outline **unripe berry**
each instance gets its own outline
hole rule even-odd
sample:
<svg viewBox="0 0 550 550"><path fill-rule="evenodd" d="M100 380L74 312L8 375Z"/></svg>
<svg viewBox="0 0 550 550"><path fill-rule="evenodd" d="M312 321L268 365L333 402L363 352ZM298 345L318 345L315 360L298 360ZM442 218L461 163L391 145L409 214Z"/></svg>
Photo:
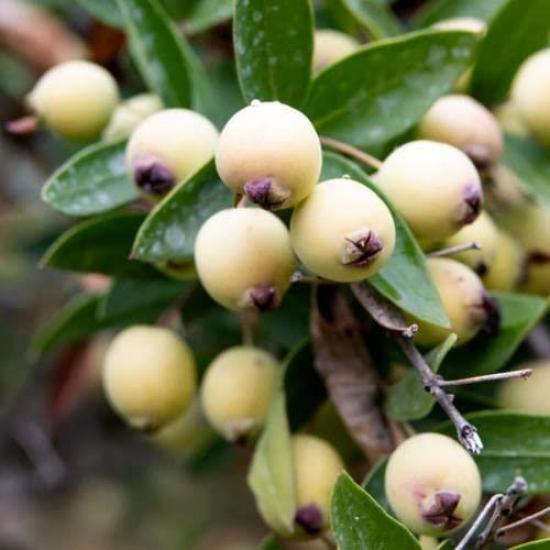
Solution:
<svg viewBox="0 0 550 550"><path fill-rule="evenodd" d="M484 181L484 189L488 197L488 201L492 207L498 210L503 209L508 209L522 204L529 198L520 179L514 172L504 165L498 164L491 168Z"/></svg>
<svg viewBox="0 0 550 550"><path fill-rule="evenodd" d="M168 109L156 113L148 117L139 124L130 137L126 152L126 160L128 169L139 190L151 199L160 198L168 193L172 188L188 179L213 157L218 137L218 132L212 123L201 114L185 109Z"/></svg>
<svg viewBox="0 0 550 550"><path fill-rule="evenodd" d="M550 146L550 48L546 48L532 55L523 63L515 77L512 88L512 99L526 125L537 139L546 146Z"/></svg>
<svg viewBox="0 0 550 550"><path fill-rule="evenodd" d="M509 100L496 107L493 111L495 118L502 128L506 133L522 137L527 137L529 134L529 130L524 121L517 107L513 101Z"/></svg>
<svg viewBox="0 0 550 550"><path fill-rule="evenodd" d="M498 231L496 249L496 254L487 274L483 278L484 285L489 289L500 291L511 291L515 289L523 273L525 258L520 246L509 234L503 231Z"/></svg>
<svg viewBox="0 0 550 550"><path fill-rule="evenodd" d="M434 433L422 433L409 438L398 447L391 456L388 462L385 475L385 488L386 496L397 518L416 533L434 536L445 536L464 525L477 509L481 498L481 480L478 468L473 459L461 445L449 437Z"/></svg>
<svg viewBox="0 0 550 550"><path fill-rule="evenodd" d="M451 257L464 263L470 267L481 276L485 275L491 267L497 254L498 244L498 230L492 219L486 212L482 212L478 218L471 224L465 226L457 233L448 239L444 244L445 247L449 247L456 246L473 242L477 243L481 248L480 250L469 250L454 254Z"/></svg>
<svg viewBox="0 0 550 550"><path fill-rule="evenodd" d="M188 346L171 331L164 328L140 325L126 329L114 338L106 354L103 373L103 385L108 398L113 408L133 427L146 430L156 429L173 420L181 414L190 402L196 387L196 373L194 359Z"/></svg>
<svg viewBox="0 0 550 550"><path fill-rule="evenodd" d="M276 360L269 354L259 349L248 346L230 348L217 357L207 369L201 390L201 400L203 409L210 424L228 441L241 441L253 436L263 427L275 388L280 368Z"/></svg>
<svg viewBox="0 0 550 550"><path fill-rule="evenodd" d="M525 379L510 379L500 384L497 394L497 401L500 407L511 410L544 416L550 416L550 401L548 397L550 385L550 360L542 360L522 365L520 368L529 368L533 369L532 375Z"/></svg>
<svg viewBox="0 0 550 550"><path fill-rule="evenodd" d="M322 159L320 142L317 133L308 118L299 111L287 105L277 102L265 102L253 101L251 105L237 112L228 122L222 131L216 153L216 166L221 179L229 187L237 193L245 194L250 200L265 208L273 210L293 206L306 197L312 190L320 175Z"/></svg>
<svg viewBox="0 0 550 550"><path fill-rule="evenodd" d="M480 103L466 95L455 94L445 96L437 100L424 115L418 126L418 136L423 139L447 143L456 147L464 152L479 169L485 169L497 162L503 151L503 140L502 133L494 116Z"/></svg>
<svg viewBox="0 0 550 550"><path fill-rule="evenodd" d="M93 63L85 61L69 61L56 66L49 70L42 76L29 95L27 99L30 106L36 113L52 130L69 139L88 139L96 137L107 124L118 101L118 89L114 78L102 67Z"/></svg>
<svg viewBox="0 0 550 550"><path fill-rule="evenodd" d="M453 331L457 336L457 345L464 344L475 336L483 326L493 330L498 328L499 316L496 304L487 294L478 276L468 267L454 260L445 258L429 258L427 263L430 274L438 292L451 325L451 329L446 329L420 321L418 322L419 330L414 339L422 346L434 346L440 343Z"/></svg>
<svg viewBox="0 0 550 550"><path fill-rule="evenodd" d="M464 153L450 145L426 140L421 140L408 143L398 148L387 157L377 174L376 181L405 218L423 245L440 242L454 234L463 226L473 222L481 211L483 200L480 178L473 164Z"/></svg>
<svg viewBox="0 0 550 550"><path fill-rule="evenodd" d="M333 64L345 57L351 54L359 48L358 42L352 37L342 32L331 29L321 29L315 31L314 36L313 67L314 74L318 74L322 70L328 66Z"/></svg>
<svg viewBox="0 0 550 550"><path fill-rule="evenodd" d="M305 533L314 535L328 529L330 524L330 504L332 489L338 476L345 467L337 451L328 443L322 439L311 435L299 434L292 437L292 449L295 478L295 490L297 510L295 516L295 522Z"/></svg>
<svg viewBox="0 0 550 550"><path fill-rule="evenodd" d="M163 109L163 104L159 97L153 94L139 94L119 104L114 111L108 125L103 132L104 139L121 139L130 136L134 129L147 117Z"/></svg>
<svg viewBox="0 0 550 550"><path fill-rule="evenodd" d="M290 279L295 267L294 257L287 228L274 214L257 208L237 208L224 210L214 215L205 222L198 233L195 246L195 261L200 281L212 298L228 309L239 310L256 309L260 311L276 307L281 301L290 284Z"/></svg>
<svg viewBox="0 0 550 550"><path fill-rule="evenodd" d="M308 270L326 279L341 282L359 281L372 275L381 269L391 256L395 242L395 228L392 216L387 206L374 192L364 185L351 179L339 178L320 183L306 199L295 208L291 221L291 238L294 249L299 258Z"/></svg>
<svg viewBox="0 0 550 550"><path fill-rule="evenodd" d="M422 550L438 550L439 546L439 542L436 538L427 536L422 534L419 538L419 543Z"/></svg>

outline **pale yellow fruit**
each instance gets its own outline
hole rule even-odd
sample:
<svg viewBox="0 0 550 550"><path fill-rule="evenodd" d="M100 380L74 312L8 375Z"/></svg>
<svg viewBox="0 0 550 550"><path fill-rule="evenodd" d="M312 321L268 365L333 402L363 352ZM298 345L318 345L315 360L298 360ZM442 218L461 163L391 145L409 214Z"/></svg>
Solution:
<svg viewBox="0 0 550 550"><path fill-rule="evenodd" d="M529 130L522 118L517 106L510 100L509 100L495 107L494 112L495 117L502 128L506 133L522 137L527 137L529 134Z"/></svg>
<svg viewBox="0 0 550 550"><path fill-rule="evenodd" d="M214 125L201 114L185 109L167 109L153 114L144 119L136 128L130 137L126 151L126 161L129 172L140 191L150 198L160 198L169 192L173 187L186 181L213 157L218 138L218 132Z"/></svg>
<svg viewBox="0 0 550 550"><path fill-rule="evenodd" d="M444 247L452 247L474 242L482 248L479 250L469 250L454 254L451 257L469 266L477 273L482 276L489 271L496 257L499 243L498 236L499 234L498 229L492 219L486 212L482 212L478 218L471 224L465 226L457 233L444 242Z"/></svg>
<svg viewBox="0 0 550 550"><path fill-rule="evenodd" d="M479 278L470 268L455 260L444 258L429 258L427 263L430 274L438 292L451 325L450 330L421 321L417 321L419 329L414 339L422 346L434 346L440 343L453 331L457 336L457 345L464 344L475 336L487 321L492 313L492 305Z"/></svg>
<svg viewBox="0 0 550 550"><path fill-rule="evenodd" d="M417 130L418 138L451 144L463 151L479 169L485 169L497 162L503 151L503 138L501 130L494 116L480 103L467 95L451 94L440 98L433 104L420 121Z"/></svg>
<svg viewBox="0 0 550 550"><path fill-rule="evenodd" d="M528 198L524 185L517 174L504 165L498 164L489 170L488 177L485 182L485 190L489 200L488 201L494 209L500 213L501 208L505 210L523 204Z"/></svg>
<svg viewBox="0 0 550 550"><path fill-rule="evenodd" d="M296 254L308 270L324 278L340 282L358 281L373 275L385 265L391 256L395 246L395 226L391 213L385 204L374 192L364 185L351 179L339 178L320 183L306 199L295 208L291 221L291 240Z"/></svg>
<svg viewBox="0 0 550 550"><path fill-rule="evenodd" d="M512 86L512 100L525 123L533 135L545 146L550 146L550 47L534 53L524 61L517 73Z"/></svg>
<svg viewBox="0 0 550 550"><path fill-rule="evenodd" d="M481 498L481 480L478 468L473 459L461 445L449 437L434 433L422 433L409 438L394 451L388 462L385 475L385 488L386 496L397 518L416 533L431 536L445 536L464 525L477 509Z"/></svg>
<svg viewBox="0 0 550 550"><path fill-rule="evenodd" d="M331 29L320 29L315 31L314 36L313 67L314 74L318 74L323 69L352 54L359 48L359 44L354 38L349 35L339 31Z"/></svg>
<svg viewBox="0 0 550 550"><path fill-rule="evenodd" d="M106 354L103 372L103 385L108 399L114 409L132 426L139 429L156 429L173 420L185 410L194 394L196 383L196 370L193 356L187 345L170 330L153 326L137 325L123 331L114 338Z"/></svg>
<svg viewBox="0 0 550 550"><path fill-rule="evenodd" d="M107 124L118 101L118 88L115 80L102 66L86 61L68 61L54 67L46 72L39 80L27 98L29 105L46 124L52 130L69 139L88 139L96 137Z"/></svg>
<svg viewBox="0 0 550 550"><path fill-rule="evenodd" d="M147 117L163 109L163 104L159 97L154 94L143 93L130 98L124 101L117 106L112 115L108 125L103 132L104 139L120 139L129 137L135 128Z"/></svg>
<svg viewBox="0 0 550 550"><path fill-rule="evenodd" d="M237 193L245 193L251 201L265 208L273 210L293 206L303 199L310 193L317 182L321 171L322 158L319 138L312 124L306 116L296 109L279 102L262 102L255 100L252 104L237 112L228 122L222 131L216 153L216 166L220 177L227 186Z"/></svg>
<svg viewBox="0 0 550 550"><path fill-rule="evenodd" d="M337 478L344 468L342 460L337 451L327 441L311 435L299 434L292 437L292 450L295 475L295 491L297 508L295 521L302 530L309 534L316 534L329 528L330 524L330 505L332 489Z"/></svg>
<svg viewBox="0 0 550 550"><path fill-rule="evenodd" d="M201 283L212 298L228 309L239 310L254 309L263 310L275 307L280 303L290 284L290 279L295 267L295 263L288 231L284 224L272 213L256 208L237 208L224 210L209 218L200 229L195 244L195 263Z"/></svg>
<svg viewBox="0 0 550 550"><path fill-rule="evenodd" d="M450 145L426 140L418 140L406 144L393 151L386 159L377 174L376 179L381 188L406 219L415 234L424 246L439 242L454 234L463 226L473 222L481 211L483 200L480 178L472 162L462 151Z"/></svg>
<svg viewBox="0 0 550 550"><path fill-rule="evenodd" d="M497 401L500 407L520 412L546 416L550 416L550 401L548 397L550 393L550 360L541 360L530 363L526 363L517 368L530 368L534 370L528 378L524 379L519 378L507 380L500 384L497 394Z"/></svg>
<svg viewBox="0 0 550 550"><path fill-rule="evenodd" d="M422 550L437 550L439 547L439 541L435 538L424 535L419 536L419 543L420 545Z"/></svg>
<svg viewBox="0 0 550 550"><path fill-rule="evenodd" d="M523 252L520 246L506 231L499 230L497 237L496 254L487 274L483 278L484 285L489 289L500 291L511 291L515 289L522 275L525 259Z"/></svg>
<svg viewBox="0 0 550 550"><path fill-rule="evenodd" d="M280 368L278 362L269 354L260 349L248 346L242 346L229 349L217 357L207 369L201 390L202 407L210 424L228 441L239 441L255 435L263 427L276 385Z"/></svg>

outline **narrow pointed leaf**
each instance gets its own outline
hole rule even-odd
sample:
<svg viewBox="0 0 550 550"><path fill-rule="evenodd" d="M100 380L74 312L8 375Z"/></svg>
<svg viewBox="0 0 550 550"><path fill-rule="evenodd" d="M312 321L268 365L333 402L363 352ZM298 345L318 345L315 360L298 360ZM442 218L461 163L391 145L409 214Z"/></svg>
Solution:
<svg viewBox="0 0 550 550"><path fill-rule="evenodd" d="M414 21L415 27L424 27L446 19L461 17L472 17L486 21L490 21L508 0L437 0L426 4L425 8L420 10Z"/></svg>

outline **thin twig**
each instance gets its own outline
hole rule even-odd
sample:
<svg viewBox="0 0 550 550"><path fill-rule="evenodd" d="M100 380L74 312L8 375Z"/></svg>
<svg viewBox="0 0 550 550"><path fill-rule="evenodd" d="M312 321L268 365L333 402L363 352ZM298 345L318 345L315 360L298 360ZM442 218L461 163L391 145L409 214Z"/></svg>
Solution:
<svg viewBox="0 0 550 550"><path fill-rule="evenodd" d="M321 143L327 147L341 153L354 158L364 164L370 167L378 170L382 166L382 162L375 157L356 148L348 144L332 138L324 136L320 136Z"/></svg>
<svg viewBox="0 0 550 550"><path fill-rule="evenodd" d="M241 314L241 319L242 337L243 345L248 346L254 346L254 331L256 326L258 322L258 316L256 312L252 311L246 311Z"/></svg>
<svg viewBox="0 0 550 550"><path fill-rule="evenodd" d="M514 522L506 525L502 527L497 530L495 535L497 538L502 536L509 531L524 525L532 522L538 518L542 517L550 513L550 506L547 507L521 519Z"/></svg>
<svg viewBox="0 0 550 550"><path fill-rule="evenodd" d="M496 373L465 378L452 380L439 379L439 386L456 386L465 385L502 380L517 378L521 378L526 379L532 374L533 370L529 368L518 370L500 373Z"/></svg>
<svg viewBox="0 0 550 550"><path fill-rule="evenodd" d="M533 519L532 521L531 519L531 524L539 529L547 533L550 533L550 526L543 522L537 519Z"/></svg>
<svg viewBox="0 0 550 550"><path fill-rule="evenodd" d="M492 496L486 504L471 526L470 528L456 547L455 550L463 550L475 534L485 519L495 506L498 500L505 496L500 493Z"/></svg>
<svg viewBox="0 0 550 550"><path fill-rule="evenodd" d="M39 121L37 117L33 115L29 115L18 119L6 122L4 126L6 131L11 134L16 135L25 135L33 133L37 131L39 126Z"/></svg>
<svg viewBox="0 0 550 550"><path fill-rule="evenodd" d="M482 246L476 242L472 241L472 242L465 243L434 251L427 254L427 257L432 258L446 256L448 256L459 253L472 250L481 250Z"/></svg>
<svg viewBox="0 0 550 550"><path fill-rule="evenodd" d="M242 194L242 195L237 193L234 198L234 207L237 208L242 208L246 206L248 201L248 197L246 195Z"/></svg>
<svg viewBox="0 0 550 550"><path fill-rule="evenodd" d="M333 284L333 282L321 278L317 276L311 275L305 275L299 271L295 271L291 276L290 280L292 284L296 283L317 284Z"/></svg>

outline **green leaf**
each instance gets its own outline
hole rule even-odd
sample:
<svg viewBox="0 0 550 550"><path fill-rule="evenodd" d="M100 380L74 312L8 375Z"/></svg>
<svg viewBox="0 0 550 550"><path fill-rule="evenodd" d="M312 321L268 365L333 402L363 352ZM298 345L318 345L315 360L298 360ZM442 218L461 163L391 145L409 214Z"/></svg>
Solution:
<svg viewBox="0 0 550 550"><path fill-rule="evenodd" d="M331 7L336 12L343 12L348 14L357 25L367 31L370 36L375 40L396 35L400 33L400 28L399 23L388 7L378 0L332 0L333 4Z"/></svg>
<svg viewBox="0 0 550 550"><path fill-rule="evenodd" d="M502 492L506 489L517 475L522 475L529 483L528 494L540 494L550 492L550 417L544 417L500 411L485 411L468 415L467 419L476 426L484 444L484 451L474 458L480 469L484 490L491 493ZM447 423L438 430L454 437L456 431L451 423Z"/></svg>
<svg viewBox="0 0 550 550"><path fill-rule="evenodd" d="M363 488L369 493L386 512L391 513L391 508L385 493L385 475L388 459L383 459L372 468L362 484Z"/></svg>
<svg viewBox="0 0 550 550"><path fill-rule="evenodd" d="M505 98L517 70L524 59L534 52L548 45L548 33L550 29L550 3L546 0L531 0L526 8L525 0L508 0L492 21L477 53L477 59L471 80L471 91L472 95L485 103L493 104Z"/></svg>
<svg viewBox="0 0 550 550"><path fill-rule="evenodd" d="M505 366L525 337L544 315L548 307L548 300L543 298L521 294L496 293L495 296L498 300L501 310L501 328L498 334L491 337L481 334L469 343L451 351L443 364L442 371L448 378L488 374L498 371Z"/></svg>
<svg viewBox="0 0 550 550"><path fill-rule="evenodd" d="M550 202L550 159L547 150L543 148L531 140L515 136L507 135L505 139L505 150L503 158L504 164L518 175L525 186L528 192L541 199Z"/></svg>
<svg viewBox="0 0 550 550"><path fill-rule="evenodd" d="M388 264L377 274L368 280L378 291L398 307L416 317L439 326L448 326L448 321L438 293L427 271L424 255L403 218L379 189L356 164L338 155L325 152L323 158L323 168L322 179L328 179L338 177L347 174L356 180L366 185L378 194L385 202L391 210L396 226L396 243L394 252Z"/></svg>
<svg viewBox="0 0 550 550"><path fill-rule="evenodd" d="M342 473L336 483L333 491L331 507L332 515L332 528L340 550L366 550L370 549L383 550L420 550L420 546L417 540L407 528L384 511L368 493L353 481L347 473Z"/></svg>
<svg viewBox="0 0 550 550"><path fill-rule="evenodd" d="M414 22L414 26L428 26L440 21L451 18L464 17L472 17L487 21L491 20L508 0L438 0L427 3L425 8L420 11Z"/></svg>
<svg viewBox="0 0 550 550"><path fill-rule="evenodd" d="M275 535L269 535L263 539L258 548L258 550L284 550L284 548L281 544L278 539Z"/></svg>
<svg viewBox="0 0 550 550"><path fill-rule="evenodd" d="M108 25L116 27L121 27L123 24L122 16L115 0L75 0L76 4L97 19Z"/></svg>
<svg viewBox="0 0 550 550"><path fill-rule="evenodd" d="M96 273L126 278L159 277L159 273L150 266L137 261L130 261L129 256L134 237L144 218L144 214L123 212L101 216L91 219L74 226L58 238L49 248L41 261L41 266L79 272Z"/></svg>
<svg viewBox="0 0 550 550"><path fill-rule="evenodd" d="M220 181L214 165L214 161L210 161L189 180L173 189L155 208L149 215L141 227L134 242L133 253L136 258L152 262L168 262L183 263L192 260L195 240L201 225L211 216L218 211L231 206L232 194Z"/></svg>
<svg viewBox="0 0 550 550"><path fill-rule="evenodd" d="M198 0L194 5L185 19L185 27L187 32L191 34L201 33L225 21L231 19L233 12L233 0Z"/></svg>
<svg viewBox="0 0 550 550"><path fill-rule="evenodd" d="M370 148L383 145L412 127L435 100L449 91L456 80L468 66L477 39L472 33L458 32L426 31L368 45L322 72L313 82L312 89L306 107L306 112L321 133L359 147Z"/></svg>
<svg viewBox="0 0 550 550"><path fill-rule="evenodd" d="M541 540L528 542L517 546L511 547L511 550L550 550L550 541L546 539L547 540Z"/></svg>
<svg viewBox="0 0 550 550"><path fill-rule="evenodd" d="M192 100L192 87L186 50L187 46L183 44L183 37L179 34L159 3L155 0L117 0L119 8L123 16L132 54L139 69L150 90L162 98L165 107L190 107Z"/></svg>
<svg viewBox="0 0 550 550"><path fill-rule="evenodd" d="M313 37L313 14L310 0L235 0L234 33L235 54L240 84L246 103L254 99L265 100L277 100L298 107L303 103L309 87L312 67Z"/></svg>
<svg viewBox="0 0 550 550"><path fill-rule="evenodd" d="M430 413L435 403L435 399L430 393L425 390L420 377L416 370L411 369L400 382L390 387L387 393L386 409L389 415L396 420L417 420L425 417ZM438 371L445 357L449 352L455 343L457 338L454 333L447 337L447 339L438 346L429 352L425 357L426 361L434 372Z"/></svg>
<svg viewBox="0 0 550 550"><path fill-rule="evenodd" d="M132 201L138 197L138 192L128 177L125 162L125 142L107 143L103 142L89 146L72 157L55 172L46 183L42 190L42 199L53 208L63 213L74 216L85 216L104 212Z"/></svg>
<svg viewBox="0 0 550 550"><path fill-rule="evenodd" d="M293 472L291 440L287 418L284 392L280 389L273 398L265 428L256 446L248 477L248 483L256 499L256 503L268 525L279 533L292 533L296 507L294 489L294 476Z"/></svg>

